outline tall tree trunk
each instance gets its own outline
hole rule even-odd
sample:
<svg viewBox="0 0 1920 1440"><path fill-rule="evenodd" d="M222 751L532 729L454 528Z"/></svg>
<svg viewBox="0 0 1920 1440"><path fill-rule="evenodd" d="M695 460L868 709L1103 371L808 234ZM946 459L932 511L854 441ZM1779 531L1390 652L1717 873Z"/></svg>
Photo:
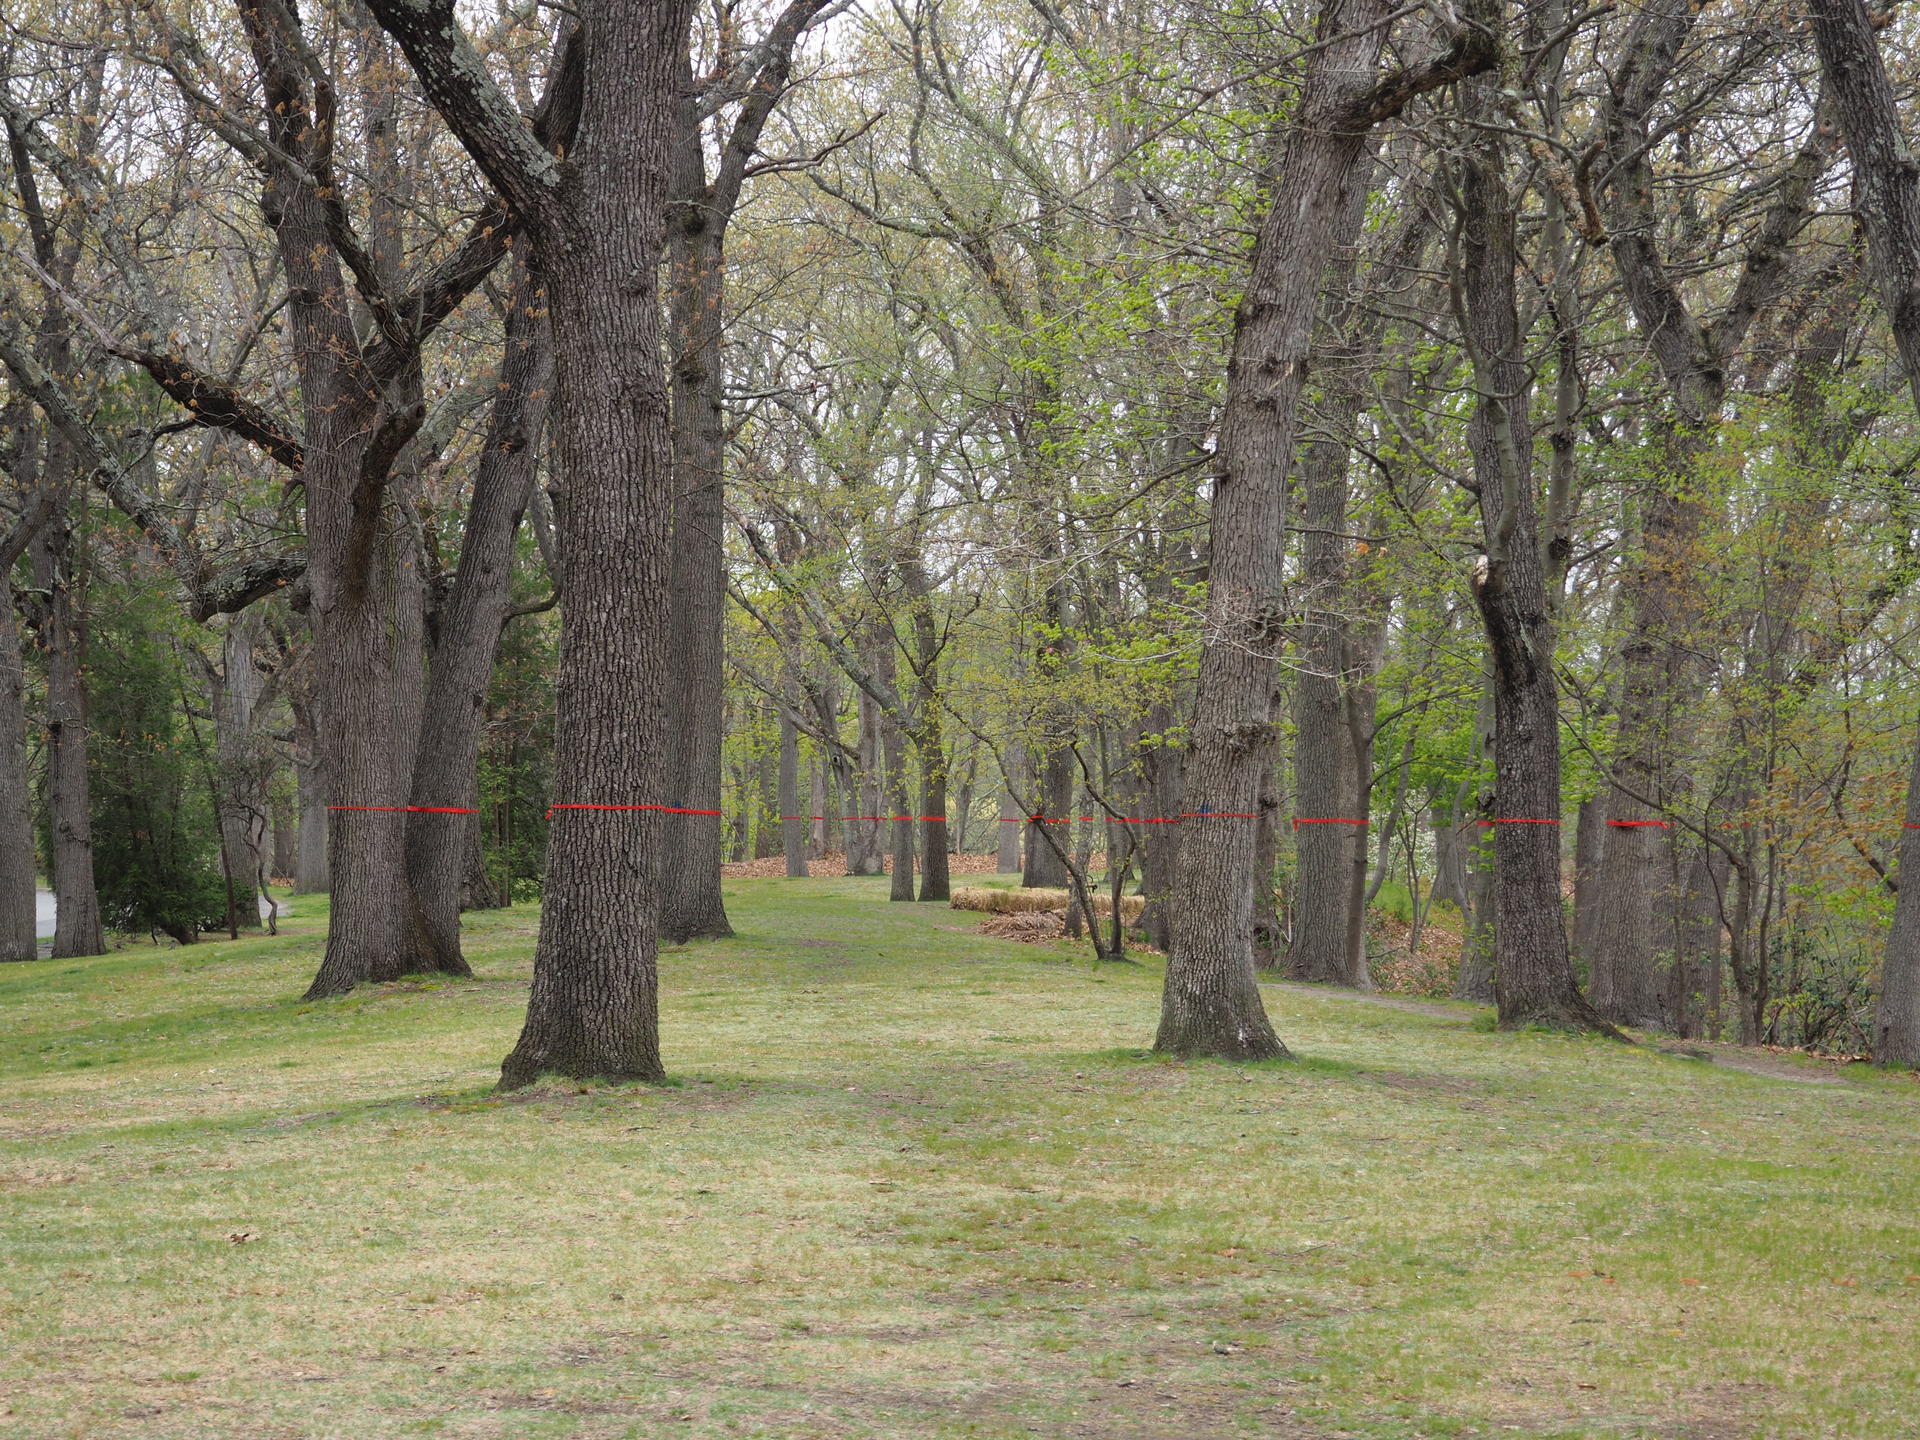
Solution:
<svg viewBox="0 0 1920 1440"><path fill-rule="evenodd" d="M1255 843L1263 774L1272 762L1274 674L1284 632L1283 567L1286 490L1320 282L1337 245L1353 241L1341 223L1359 209L1344 202L1374 117L1364 102L1381 51L1386 13L1370 0L1326 0L1294 121L1285 138L1270 207L1253 249L1251 272L1236 315L1214 479L1208 609L1186 778L1188 808L1175 883L1176 925L1166 970L1156 1050L1254 1061L1288 1054L1268 1019L1257 988L1253 954Z"/></svg>
<svg viewBox="0 0 1920 1440"><path fill-rule="evenodd" d="M725 442L723 340L726 215L713 212L690 78L685 78L668 215L669 338L675 485L671 609L672 693L676 719L668 731L670 804L693 809L719 809L724 695L725 525ZM665 816L662 930L673 943L732 935L721 886L721 831L716 816L670 814Z"/></svg>
<svg viewBox="0 0 1920 1440"><path fill-rule="evenodd" d="M1853 164L1856 212L1865 231L1879 291L1915 401L1920 403L1920 171L1901 125L1898 104L1875 38L1874 23L1862 0L1810 0L1809 10L1821 63ZM1920 736L1917 732L1899 853L1900 887L1883 957L1873 1048L1875 1060L1882 1065L1920 1068Z"/></svg>
<svg viewBox="0 0 1920 1440"><path fill-rule="evenodd" d="M0 962L33 960L37 954L36 846L34 840L26 742L25 669L10 579L0 570L0 696Z"/></svg>
<svg viewBox="0 0 1920 1440"><path fill-rule="evenodd" d="M272 821L272 844L270 872L275 879L282 881L291 880L297 867L299 814L297 802L271 801L270 806Z"/></svg>
<svg viewBox="0 0 1920 1440"><path fill-rule="evenodd" d="M390 502L372 517L363 542L341 532L359 526L351 497L359 469L332 458L308 462L309 532L321 534L314 551L344 558L362 542L371 550L364 567L321 564L311 570L317 722L329 805L328 872L332 902L325 955L305 998L343 994L361 983L390 981L413 972L419 960L414 901L405 866L406 813L423 693L425 646L421 565L409 530ZM363 435L343 440L336 456L357 456ZM344 416L345 403L323 425Z"/></svg>
<svg viewBox="0 0 1920 1440"><path fill-rule="evenodd" d="M999 874L1021 873L1021 837L1025 828L1022 796L1025 790L1025 747L1014 745L1007 751L1007 784L1002 796L997 838L996 867Z"/></svg>
<svg viewBox="0 0 1920 1440"><path fill-rule="evenodd" d="M484 446L475 473L456 573L436 616L419 749L414 759L405 827L406 868L418 912L416 969L464 976L472 973L460 949L459 918L474 872L480 832L478 764L489 687L501 632L510 608L515 539L531 496L553 374L545 295L524 261L519 265L506 326L502 362Z"/></svg>
<svg viewBox="0 0 1920 1440"><path fill-rule="evenodd" d="M1574 882L1575 886L1571 953L1579 963L1590 965L1593 952L1593 928L1599 909L1600 859L1607 837L1605 801L1600 794L1581 801L1577 813L1574 858Z"/></svg>
<svg viewBox="0 0 1920 1440"><path fill-rule="evenodd" d="M1384 657L1386 617L1383 609L1350 628L1349 679L1342 700L1351 755L1351 818L1362 823L1351 827L1353 837L1346 880L1345 961L1340 983L1362 990L1373 989L1366 954L1366 912L1375 888L1370 884L1369 839L1373 832L1371 803L1377 685L1375 676ZM1382 845L1391 840L1391 825L1381 835Z"/></svg>
<svg viewBox="0 0 1920 1440"><path fill-rule="evenodd" d="M1650 0L1638 9L1612 74L1603 116L1609 159L1609 241L1623 292L1645 343L1667 383L1671 411L1659 422L1660 473L1644 508L1639 561L1622 579L1629 628L1621 659L1616 752L1611 772L1606 843L1601 850L1591 961L1593 1006L1610 1021L1641 1026L1663 1025L1669 983L1658 973L1654 897L1671 868L1664 812L1678 804L1686 787L1679 770L1694 726L1690 711L1701 677L1699 626L1706 611L1699 551L1709 495L1700 463L1715 442L1732 362L1757 314L1777 294L1788 272L1789 242L1802 224L1830 151L1826 127L1818 125L1770 187L1770 206L1754 229L1744 264L1713 324L1701 323L1658 251L1659 226L1653 214L1655 123L1702 10L1688 0Z"/></svg>
<svg viewBox="0 0 1920 1440"><path fill-rule="evenodd" d="M788 709L782 706L779 716L778 794L776 802L779 810L784 861L788 879L808 877L807 841L810 819L800 812L798 731Z"/></svg>
<svg viewBox="0 0 1920 1440"><path fill-rule="evenodd" d="M1255 243L1249 280L1237 311L1214 479L1206 641L1203 645L1186 782L1188 811L1202 817L1185 823L1175 885L1177 926L1166 972L1156 1050L1254 1060L1286 1054L1258 996L1252 957L1252 876L1260 775L1272 740L1273 677L1284 628L1283 567L1287 482L1320 282L1337 243L1352 243L1341 222L1356 209L1344 203L1370 127L1395 114L1415 95L1492 64L1496 32L1476 19L1455 29L1447 53L1416 69L1379 79L1376 71L1391 13L1380 0L1324 0L1301 95L1283 144L1271 206Z"/></svg>
<svg viewBox="0 0 1920 1440"><path fill-rule="evenodd" d="M1150 945L1164 953L1170 950L1173 925L1173 896L1178 854L1179 826L1173 823L1184 807L1181 749L1164 741L1174 724L1172 709L1165 701L1156 701L1145 719L1139 762L1142 774L1141 817L1145 819L1141 841L1143 909L1140 923Z"/></svg>
<svg viewBox="0 0 1920 1440"><path fill-rule="evenodd" d="M941 720L939 670L942 646L933 611L933 588L917 557L900 564L901 579L911 600L911 624L915 642L912 667L916 682L913 738L922 780L920 820L923 872L919 892L919 900L946 903L950 897L948 820L946 815L949 766Z"/></svg>
<svg viewBox="0 0 1920 1440"><path fill-rule="evenodd" d="M1282 801L1273 766L1269 764L1264 775L1254 837L1254 877L1253 956L1256 970L1277 971L1283 967L1283 938L1276 900L1274 876L1278 855L1278 814Z"/></svg>
<svg viewBox="0 0 1920 1440"><path fill-rule="evenodd" d="M35 587L40 595L41 619L37 639L46 659L45 761L51 837L51 880L57 906L52 954L56 958L104 954L105 946L93 868L88 762L87 701L84 674L85 629L73 589L78 577L68 501L62 498L30 546ZM60 476L69 468L64 442L50 433L44 483L56 485L62 497L72 493Z"/></svg>
<svg viewBox="0 0 1920 1440"><path fill-rule="evenodd" d="M659 358L659 266L691 0L666 0L644 7L586 0L575 11L589 43L567 46L579 78L579 126L564 169L493 84L451 12L398 0L370 0L379 22L399 39L429 98L529 226L547 290L555 340L554 440L565 496L557 514L565 566L554 757L554 812L527 1023L502 1068L502 1087L524 1086L546 1072L578 1077L661 1079L657 1002L659 810L666 773L664 741L670 530L674 496L666 381Z"/></svg>
<svg viewBox="0 0 1920 1440"><path fill-rule="evenodd" d="M290 697L290 706L294 719L294 760L299 811L298 857L294 888L295 894L325 894L329 888L328 853L329 810L324 775L314 723L312 701L297 694Z"/></svg>
<svg viewBox="0 0 1920 1440"><path fill-rule="evenodd" d="M1307 516L1302 544L1303 583L1309 597L1300 625L1301 670L1294 683L1296 821L1293 828L1297 871L1294 899L1294 928L1287 966L1295 979L1311 983L1346 984L1350 975L1348 895L1354 852L1365 848L1365 831L1354 824L1354 759L1342 690L1346 653L1343 589L1346 544L1338 537L1345 529L1347 447L1329 440L1310 444L1301 469Z"/></svg>
<svg viewBox="0 0 1920 1440"><path fill-rule="evenodd" d="M262 748L256 730L256 712L261 699L263 678L256 664L256 652L264 631L258 611L248 610L231 617L222 638L222 659L218 672L211 672L216 757L219 777L219 825L226 868L232 882L233 913L228 922L239 929L258 930L262 927L257 897L264 867L263 851L269 822Z"/></svg>
<svg viewBox="0 0 1920 1440"><path fill-rule="evenodd" d="M1492 820L1495 856L1493 980L1501 1028L1609 1029L1579 992L1569 956L1560 899L1560 753L1553 631L1547 602L1528 410L1531 385L1517 320L1515 212L1505 173L1504 139L1490 130L1479 132L1461 165L1464 340L1472 361L1477 401L1468 429L1486 548L1471 580L1488 641L1494 708L1495 810ZM1484 113L1492 113L1492 82L1481 78L1471 84Z"/></svg>
<svg viewBox="0 0 1920 1440"><path fill-rule="evenodd" d="M555 743L555 793L563 803L632 805L685 804L686 797L663 798L669 535L675 489L665 377L658 359L659 307L656 287L675 128L675 103L690 12L689 0L664 0L642 9L593 2L580 8L587 41L579 141L569 155L565 203L534 222L553 320L557 397L553 425L566 500L561 516L566 564ZM502 1086L526 1085L542 1073L656 1079L663 1075L658 1046L657 973L659 812L627 809L558 811L550 844L534 976L525 1029L502 1069Z"/></svg>
<svg viewBox="0 0 1920 1440"><path fill-rule="evenodd" d="M885 822L879 818L886 807L884 776L886 763L882 735L882 708L863 688L856 695L858 730L859 777L856 801L858 813L849 821L847 829L849 875L873 876L884 872L881 838Z"/></svg>
<svg viewBox="0 0 1920 1440"><path fill-rule="evenodd" d="M777 742L775 748L761 756L756 766L759 794L751 815L753 834L752 857L757 860L770 858L783 852L784 841L783 830L779 817L783 813L779 798L779 752Z"/></svg>
<svg viewBox="0 0 1920 1440"><path fill-rule="evenodd" d="M1035 813L1044 819L1029 825L1025 848L1023 885L1030 888L1064 888L1068 883L1067 868L1060 852L1069 846L1073 788L1073 759L1066 742L1056 733L1049 736L1041 760L1038 791L1039 808ZM1035 832L1040 823L1053 824L1058 850Z"/></svg>
<svg viewBox="0 0 1920 1440"><path fill-rule="evenodd" d="M914 878L914 821L912 816L907 758L907 738L895 717L879 706L880 739L885 781L885 812L891 840L891 877L889 897L890 901L913 901L915 897ZM892 633L883 630L874 637L873 671L885 685L892 686L896 677L896 647Z"/></svg>

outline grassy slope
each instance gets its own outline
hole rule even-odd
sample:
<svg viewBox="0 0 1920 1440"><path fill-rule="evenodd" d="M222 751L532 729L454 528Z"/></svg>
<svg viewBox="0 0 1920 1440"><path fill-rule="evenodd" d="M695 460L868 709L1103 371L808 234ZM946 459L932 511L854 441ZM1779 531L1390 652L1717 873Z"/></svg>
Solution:
<svg viewBox="0 0 1920 1440"><path fill-rule="evenodd" d="M401 986L314 1006L296 1000L319 955L317 906L279 939L0 968L0 1434L28 1436L1116 1436L1912 1436L1920 1384L1920 1085L1886 1077L1802 1086L1597 1042L1483 1033L1459 1017L1404 1013L1329 993L1269 991L1271 1009L1305 1063L1248 1070L1147 1060L1157 975L1061 963L1067 952L984 939L944 907L886 905L880 881L732 883L737 940L666 956L667 1056L681 1084L656 1090L561 1087L503 1100L486 1092L521 1017L534 915L483 917L472 936L478 983Z"/></svg>

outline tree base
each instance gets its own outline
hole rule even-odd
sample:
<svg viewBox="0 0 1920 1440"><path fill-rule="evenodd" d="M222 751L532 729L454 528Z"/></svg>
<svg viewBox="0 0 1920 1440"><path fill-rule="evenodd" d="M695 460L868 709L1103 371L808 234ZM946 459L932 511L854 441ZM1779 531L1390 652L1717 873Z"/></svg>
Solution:
<svg viewBox="0 0 1920 1440"><path fill-rule="evenodd" d="M1632 1043L1618 1028L1603 1017L1582 998L1576 996L1573 1001L1526 1005L1515 1003L1501 1004L1498 1011L1496 1029L1503 1031L1541 1029L1573 1034L1598 1034L1623 1043Z"/></svg>
<svg viewBox="0 0 1920 1440"><path fill-rule="evenodd" d="M719 940L733 938L735 934L723 910L715 914L710 914L700 921L683 925L670 926L662 925L662 937L668 944L681 945L694 941Z"/></svg>
<svg viewBox="0 0 1920 1440"><path fill-rule="evenodd" d="M662 1084L667 1079L664 1069L658 1065L622 1066L582 1054L568 1057L546 1056L542 1057L524 1056L518 1048L502 1065L501 1077L495 1088L496 1093L506 1093L528 1088L545 1076L574 1081L592 1081L609 1084Z"/></svg>
<svg viewBox="0 0 1920 1440"><path fill-rule="evenodd" d="M1188 1010L1183 1014L1175 1007L1165 1008L1153 1046L1153 1052L1183 1059L1211 1058L1235 1062L1255 1062L1293 1058L1260 1008L1251 1014L1232 1015L1226 1007L1209 1007L1204 1011Z"/></svg>

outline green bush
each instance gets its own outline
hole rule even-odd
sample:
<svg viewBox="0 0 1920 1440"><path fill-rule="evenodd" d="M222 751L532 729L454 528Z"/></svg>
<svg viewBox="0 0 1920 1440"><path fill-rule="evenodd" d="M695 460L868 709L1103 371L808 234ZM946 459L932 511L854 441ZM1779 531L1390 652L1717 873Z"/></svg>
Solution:
<svg viewBox="0 0 1920 1440"><path fill-rule="evenodd" d="M184 944L196 940L198 931L223 924L226 907L225 882L220 868L217 824L182 702L180 661L165 632L174 619L164 601L137 590L95 589L89 664L90 722L89 768L95 879L105 924L127 933L164 933Z"/></svg>

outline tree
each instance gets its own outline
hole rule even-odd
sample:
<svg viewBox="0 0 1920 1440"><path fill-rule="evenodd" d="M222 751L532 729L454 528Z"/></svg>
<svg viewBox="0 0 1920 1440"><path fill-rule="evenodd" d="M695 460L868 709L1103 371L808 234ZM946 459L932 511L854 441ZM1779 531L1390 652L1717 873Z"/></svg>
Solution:
<svg viewBox="0 0 1920 1440"><path fill-rule="evenodd" d="M1815 43L1853 166L1857 213L1869 245L1878 292L1915 402L1920 405L1920 172L1900 123L1900 110L1874 35L1874 22L1861 0L1810 0ZM1874 1039L1874 1058L1883 1065L1920 1067L1920 879L1920 771L1920 743L1915 744L1898 860L1902 879L1882 960L1882 976Z"/></svg>
<svg viewBox="0 0 1920 1440"><path fill-rule="evenodd" d="M488 75L447 0L370 0L379 23L400 43L427 96L527 227L547 289L553 324L556 402L551 420L564 500L557 513L564 566L555 784L558 825L550 844L539 942L526 1024L501 1073L503 1087L525 1086L543 1074L652 1080L662 1079L657 1014L659 808L663 803L667 593L673 480L665 377L658 356L660 310L657 286L690 0L668 0L646 7L596 0L579 6L579 24L590 38L580 59L579 142L561 159L546 147Z"/></svg>
<svg viewBox="0 0 1920 1440"><path fill-rule="evenodd" d="M1283 632L1281 523L1319 286L1340 236L1345 194L1364 153L1367 132L1423 93L1490 66L1497 38L1477 15L1448 33L1442 53L1414 69L1381 75L1377 68L1391 14L1373 0L1326 0L1296 112L1286 130L1270 207L1255 244L1246 289L1238 308L1215 466L1207 622L1186 778L1187 821L1175 881L1175 924L1155 1048L1172 1053L1254 1060L1286 1054L1258 999L1252 954L1255 831L1263 771L1270 762L1275 667Z"/></svg>

